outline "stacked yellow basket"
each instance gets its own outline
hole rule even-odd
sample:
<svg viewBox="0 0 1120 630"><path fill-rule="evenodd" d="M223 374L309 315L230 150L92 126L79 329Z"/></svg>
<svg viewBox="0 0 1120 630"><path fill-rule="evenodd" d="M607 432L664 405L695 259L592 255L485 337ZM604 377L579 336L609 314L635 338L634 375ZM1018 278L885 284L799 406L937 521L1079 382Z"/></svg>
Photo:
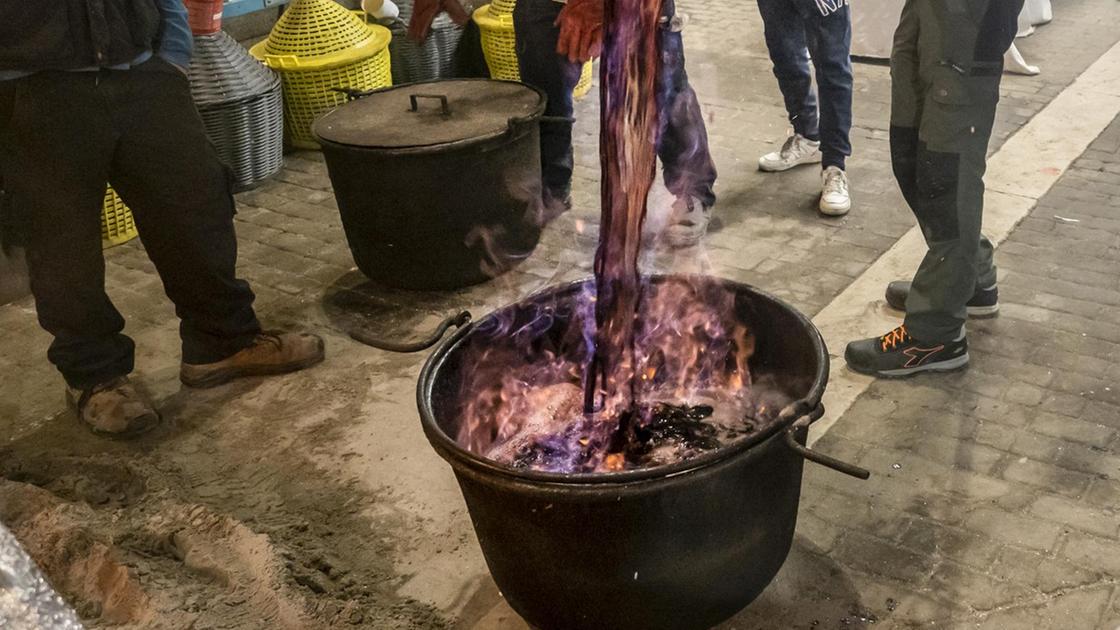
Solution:
<svg viewBox="0 0 1120 630"><path fill-rule="evenodd" d="M251 48L251 54L279 73L283 86L285 125L289 144L301 148L319 148L309 128L316 117L344 102L347 98L334 88L368 90L391 86L391 71L388 45L391 39L391 31L379 25L366 23L352 12L332 0L294 0L272 29L269 37Z"/></svg>
<svg viewBox="0 0 1120 630"><path fill-rule="evenodd" d="M494 0L491 4L483 5L474 11L473 18L479 27L483 52L492 78L497 79L520 81L520 74L516 51L516 45L512 13L516 5L516 0ZM588 61L583 67L579 81L573 91L573 96L578 98L587 94L592 85L592 62Z"/></svg>
<svg viewBox="0 0 1120 630"><path fill-rule="evenodd" d="M101 229L103 247L107 248L125 243L135 238L138 234L132 214L123 201L112 188L107 186L104 199Z"/></svg>

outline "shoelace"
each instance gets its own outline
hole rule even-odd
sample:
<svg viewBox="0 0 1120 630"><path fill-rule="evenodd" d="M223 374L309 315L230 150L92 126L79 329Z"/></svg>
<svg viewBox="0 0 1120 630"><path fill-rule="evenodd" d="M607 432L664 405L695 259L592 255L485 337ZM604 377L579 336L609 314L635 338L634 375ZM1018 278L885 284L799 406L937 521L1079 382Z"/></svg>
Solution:
<svg viewBox="0 0 1120 630"><path fill-rule="evenodd" d="M910 337L904 325L902 325L883 335L880 339L882 351L886 352L893 349L898 345L906 342Z"/></svg>
<svg viewBox="0 0 1120 630"><path fill-rule="evenodd" d="M841 171L832 171L827 174L824 187L826 193L840 193L842 194L847 192L847 186Z"/></svg>
<svg viewBox="0 0 1120 630"><path fill-rule="evenodd" d="M278 349L282 347L282 340L278 334L270 331L263 331L257 335L255 341L258 343L269 343L273 345Z"/></svg>

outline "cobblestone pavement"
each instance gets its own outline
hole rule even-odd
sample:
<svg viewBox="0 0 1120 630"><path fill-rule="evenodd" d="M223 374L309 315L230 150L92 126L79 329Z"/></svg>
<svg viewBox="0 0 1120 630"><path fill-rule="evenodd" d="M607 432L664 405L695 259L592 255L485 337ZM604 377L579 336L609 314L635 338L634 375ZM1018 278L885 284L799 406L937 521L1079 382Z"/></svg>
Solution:
<svg viewBox="0 0 1120 630"><path fill-rule="evenodd" d="M1120 125L1105 133L1000 249L1004 311L1001 318L971 326L975 365L967 372L908 383L876 383L816 446L874 469L873 481L862 484L809 465L795 550L775 584L728 628L890 627L1107 628L1120 624L1118 513L1120 481L1120 369L1120 288L1115 271L1120 255ZM484 286L448 293L409 293L372 288L353 268L321 154L293 152L278 178L238 197L239 270L258 292L258 310L269 325L317 328L327 336L331 359L316 371L263 384L237 385L198 409L177 390L177 322L140 242L107 251L108 290L138 342L137 373L178 423L171 440L117 452L123 457L176 459L173 449L193 431L246 460L221 470L253 488L254 464L274 453L254 451L251 441L227 444L214 438L223 431L284 433L289 425L331 430L312 445L284 441L283 456L313 462L334 478L369 502L368 515L406 514L410 525L390 531L394 589L434 606L467 627L486 617L494 627L521 628L502 613L488 615L498 600L476 549L452 476L429 450L416 425L411 391L422 357L388 355L349 342L344 329L358 322L389 334L412 335L464 306L479 314L552 283L589 274L597 220L596 98L578 105L576 208L552 225L537 252L513 273ZM754 2L683 1L678 5L692 16L685 33L689 73L703 103L719 173L717 218L702 259L653 259L650 265L670 269L694 268L765 287L812 316L827 304L913 224L890 176L886 140L890 80L884 64L856 64L855 155L850 163L855 209L843 220L816 214L817 176L813 169L763 176L754 167L758 155L783 138L786 126ZM1042 66L1042 76L1005 78L993 152L1119 38L1120 6L1113 0L1066 0L1056 6L1057 20L1018 45L1029 60ZM44 358L49 337L38 328L29 298L0 308L0 432L12 444L54 431L69 420L63 410L60 380ZM290 410L263 405L260 400L306 386L312 398ZM94 448L97 443L75 432L77 445L56 439L51 457Z"/></svg>
<svg viewBox="0 0 1120 630"><path fill-rule="evenodd" d="M921 377L908 382L877 381L815 446L873 470L872 480L860 483L819 467L808 466L794 560L757 604L730 627L751 628L860 626L873 617L886 626L1088 629L1120 627L1120 336L1120 283L1115 272L1120 261L1120 119L1102 135L1000 247L1002 309L999 318L969 323L972 368L947 376ZM830 602L824 606L797 607L799 598Z"/></svg>

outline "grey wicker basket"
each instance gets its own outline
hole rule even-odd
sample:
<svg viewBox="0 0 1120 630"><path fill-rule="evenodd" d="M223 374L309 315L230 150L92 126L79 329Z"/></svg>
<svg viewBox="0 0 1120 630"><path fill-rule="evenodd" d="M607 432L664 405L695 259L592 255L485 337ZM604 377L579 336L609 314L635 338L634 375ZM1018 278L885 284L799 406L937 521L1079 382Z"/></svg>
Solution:
<svg viewBox="0 0 1120 630"><path fill-rule="evenodd" d="M455 78L455 56L464 28L456 24L446 13L440 13L433 21L429 37L422 43L415 42L407 37L407 30L412 8L412 0L394 0L400 10L398 18L387 24L393 36L390 45L391 70L394 85L445 78ZM469 14L470 6L474 3L462 2Z"/></svg>
<svg viewBox="0 0 1120 630"><path fill-rule="evenodd" d="M194 55L190 71L192 93L208 134L222 158L233 170L236 190L244 190L250 188L278 172L283 165L283 112L280 80L275 73L250 56L246 50L224 31L194 37Z"/></svg>

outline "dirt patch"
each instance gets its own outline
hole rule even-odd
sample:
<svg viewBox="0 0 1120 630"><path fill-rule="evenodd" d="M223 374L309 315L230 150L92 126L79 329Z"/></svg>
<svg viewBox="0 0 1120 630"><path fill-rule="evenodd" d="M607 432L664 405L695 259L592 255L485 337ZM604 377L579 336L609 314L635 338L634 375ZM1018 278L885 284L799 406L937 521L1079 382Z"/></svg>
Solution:
<svg viewBox="0 0 1120 630"><path fill-rule="evenodd" d="M256 628L322 628L433 629L449 627L448 621L430 607L395 594L407 577L393 571L394 540L408 540L409 522L373 509L379 498L353 481L334 478L304 454L332 446L324 442L336 439L327 428L348 411L346 386L334 392L335 409L303 409L300 401L324 398L321 391L256 392L250 383L213 394L192 393L189 406L178 393L163 402L164 415L176 420L155 435L136 443L113 443L87 436L67 417L59 417L40 430L0 448L0 515L63 596L91 627ZM231 408L245 413L236 425L218 425L214 416L229 416ZM269 430L278 421L287 422L283 431ZM294 387L315 388L312 381Z"/></svg>

